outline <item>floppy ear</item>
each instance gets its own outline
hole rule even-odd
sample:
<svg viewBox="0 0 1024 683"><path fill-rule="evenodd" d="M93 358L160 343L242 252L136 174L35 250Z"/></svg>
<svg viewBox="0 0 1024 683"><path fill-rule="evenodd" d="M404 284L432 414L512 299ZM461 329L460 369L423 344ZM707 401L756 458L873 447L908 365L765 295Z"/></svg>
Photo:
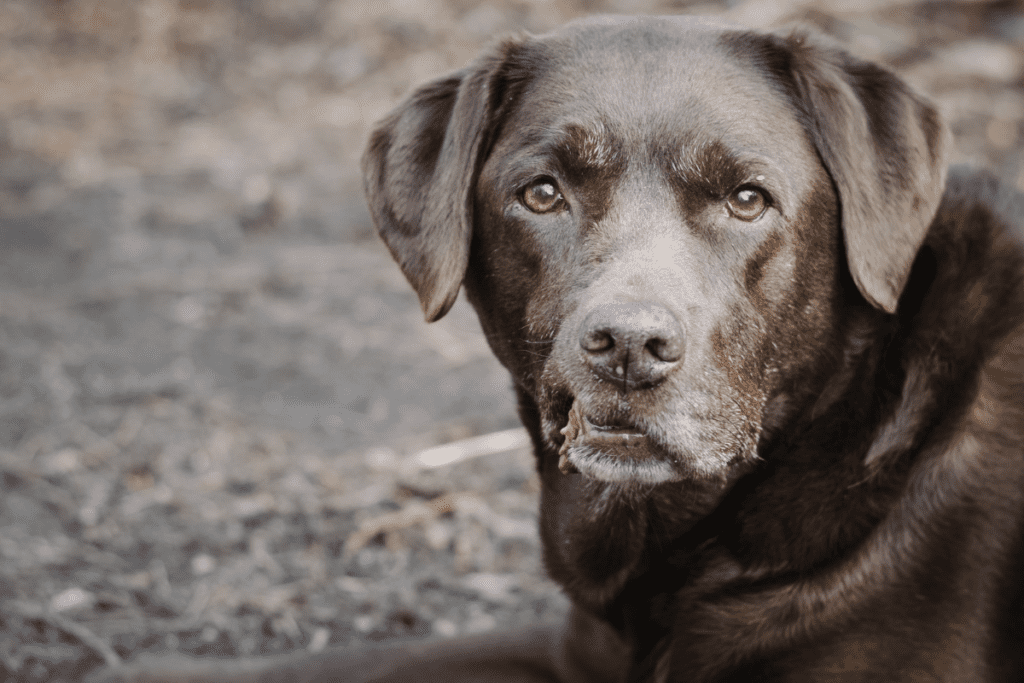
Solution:
<svg viewBox="0 0 1024 683"><path fill-rule="evenodd" d="M850 271L860 292L873 306L894 314L915 257L927 233L944 190L949 134L934 106L910 90L905 82L877 65L854 58L841 50L812 43L805 33L797 32L784 39L789 52L789 87L817 149L838 190L844 238Z"/></svg>
<svg viewBox="0 0 1024 683"><path fill-rule="evenodd" d="M501 68L517 41L507 41L479 58L472 66L419 88L375 127L362 160L364 186L372 217L379 233L419 297L426 320L431 323L444 315L455 302L467 267L472 230L472 188L490 137L495 112L502 100L498 84Z"/></svg>

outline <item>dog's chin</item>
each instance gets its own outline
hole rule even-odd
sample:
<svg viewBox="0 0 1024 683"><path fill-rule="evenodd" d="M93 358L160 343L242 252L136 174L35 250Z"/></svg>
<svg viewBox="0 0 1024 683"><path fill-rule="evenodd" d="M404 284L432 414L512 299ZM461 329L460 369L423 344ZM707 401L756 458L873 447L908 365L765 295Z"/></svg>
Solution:
<svg viewBox="0 0 1024 683"><path fill-rule="evenodd" d="M684 478L666 457L654 454L661 448L649 443L649 439L642 435L637 435L626 442L614 445L608 444L579 444L568 447L565 457L568 468L563 467L563 471L575 471L589 478L609 483L625 484L629 483L655 485L680 480Z"/></svg>
<svg viewBox="0 0 1024 683"><path fill-rule="evenodd" d="M669 452L648 435L629 424L617 421L607 425L587 417L577 400L569 413L567 422L561 432L565 438L560 450L559 468L565 473L578 473L593 479L610 483L625 484L629 483L655 485L683 479L683 475L674 464L676 460Z"/></svg>

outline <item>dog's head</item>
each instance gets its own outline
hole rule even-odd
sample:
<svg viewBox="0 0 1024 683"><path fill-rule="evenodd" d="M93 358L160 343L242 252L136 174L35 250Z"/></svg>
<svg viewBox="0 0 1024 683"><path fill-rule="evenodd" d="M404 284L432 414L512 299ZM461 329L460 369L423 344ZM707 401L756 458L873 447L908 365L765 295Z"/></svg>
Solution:
<svg viewBox="0 0 1024 683"><path fill-rule="evenodd" d="M822 387L842 339L842 313L855 283L859 303L892 314L943 190L946 135L934 109L887 71L798 33L781 37L685 18L622 18L581 21L547 36L514 38L497 45L469 68L419 89L375 130L363 163L368 197L380 233L418 294L428 321L446 313L464 282L493 349L539 414L543 451L561 454L561 468L607 482L651 483L722 478L734 465L755 459L761 434L791 418L796 406Z"/></svg>

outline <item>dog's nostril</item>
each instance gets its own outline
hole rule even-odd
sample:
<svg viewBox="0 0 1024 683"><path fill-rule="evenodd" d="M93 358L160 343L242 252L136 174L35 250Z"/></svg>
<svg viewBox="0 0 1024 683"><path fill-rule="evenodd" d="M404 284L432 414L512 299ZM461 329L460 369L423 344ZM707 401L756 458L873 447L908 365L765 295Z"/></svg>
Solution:
<svg viewBox="0 0 1024 683"><path fill-rule="evenodd" d="M660 361L672 363L681 360L684 350L681 335L670 339L656 338L651 339L646 345L646 350L653 356Z"/></svg>
<svg viewBox="0 0 1024 683"><path fill-rule="evenodd" d="M591 353L599 353L611 349L615 344L614 338L607 330L584 330L580 338L580 344L583 349Z"/></svg>

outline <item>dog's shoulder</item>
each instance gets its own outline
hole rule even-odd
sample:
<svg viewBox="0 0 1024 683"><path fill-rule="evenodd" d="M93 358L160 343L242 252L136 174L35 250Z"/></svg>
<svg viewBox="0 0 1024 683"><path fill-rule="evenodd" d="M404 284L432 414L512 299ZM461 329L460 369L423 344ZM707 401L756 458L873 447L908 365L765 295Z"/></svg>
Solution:
<svg viewBox="0 0 1024 683"><path fill-rule="evenodd" d="M866 460L873 465L897 444L915 451L929 447L937 451L955 451L983 441L986 455L979 463L979 478L1001 469L998 460L1018 473L1013 480L1024 479L1024 463L1019 457L1024 451L1024 194L987 171L955 166L950 172L943 197L904 290L889 345L899 351L890 358L905 378L900 398L891 419L878 431Z"/></svg>
<svg viewBox="0 0 1024 683"><path fill-rule="evenodd" d="M921 257L935 259L937 273L931 286L931 316L920 322L919 343L931 348L945 347L951 360L957 361L966 375L958 387L970 400L970 412L965 416L976 433L988 441L990 450L1005 453L1010 467L1024 471L1024 396L1024 194L990 173L966 168L954 168Z"/></svg>
<svg viewBox="0 0 1024 683"><path fill-rule="evenodd" d="M964 371L970 372L985 362L1019 345L1024 325L1024 194L989 172L965 167L953 167L943 197L918 259L919 273L907 293L908 314L913 317L913 334L943 339L957 347L956 358L965 362ZM1024 362L1019 373L1024 374Z"/></svg>
<svg viewBox="0 0 1024 683"><path fill-rule="evenodd" d="M933 236L950 236L957 235L964 239L986 240L1010 257L1016 252L1015 263L1020 261L1019 255L1024 247L1024 194L1011 184L987 170L961 165L951 167L943 197L936 215L932 232ZM990 258L998 254L989 253L984 256ZM1008 242L1002 241L1003 236Z"/></svg>

